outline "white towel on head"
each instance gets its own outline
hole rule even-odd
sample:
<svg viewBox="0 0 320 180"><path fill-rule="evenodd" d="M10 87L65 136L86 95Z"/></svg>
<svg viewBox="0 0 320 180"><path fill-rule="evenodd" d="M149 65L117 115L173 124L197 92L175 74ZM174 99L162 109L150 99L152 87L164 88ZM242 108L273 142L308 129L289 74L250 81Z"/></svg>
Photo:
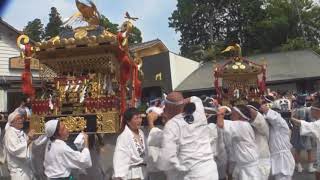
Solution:
<svg viewBox="0 0 320 180"><path fill-rule="evenodd" d="M147 114L153 112L154 112L159 115L161 115L163 112L163 108L161 108L153 106L154 107L149 107L146 111Z"/></svg>
<svg viewBox="0 0 320 180"><path fill-rule="evenodd" d="M55 119L51 120L50 120L45 123L45 133L47 136L49 138L53 136L57 128L57 127L59 120Z"/></svg>
<svg viewBox="0 0 320 180"><path fill-rule="evenodd" d="M78 150L81 151L84 147L84 138L83 133L79 133L75 140L74 139L74 143Z"/></svg>
<svg viewBox="0 0 320 180"><path fill-rule="evenodd" d="M11 124L15 119L18 114L19 116L19 113L16 109L15 111L10 114L9 113L7 124L6 122L5 130L8 129Z"/></svg>

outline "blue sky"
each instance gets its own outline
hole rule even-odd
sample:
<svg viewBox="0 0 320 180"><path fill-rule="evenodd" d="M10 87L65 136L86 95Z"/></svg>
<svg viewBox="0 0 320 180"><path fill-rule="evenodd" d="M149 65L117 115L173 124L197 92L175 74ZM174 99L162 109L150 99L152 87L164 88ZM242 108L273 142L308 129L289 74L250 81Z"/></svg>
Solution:
<svg viewBox="0 0 320 180"><path fill-rule="evenodd" d="M179 53L179 48L178 44L179 36L173 29L168 27L168 18L176 7L177 1L175 0L93 0L96 4L99 12L109 18L112 22L120 24L124 21L124 14L127 10L132 16L136 16L140 18L135 24L142 32L143 40L144 41L152 40L158 38L162 40L171 52ZM1 16L7 22L16 28L20 30L30 21L39 17L44 25L48 22L48 15L52 6L57 8L63 19L67 18L77 11L74 0L10 0Z"/></svg>

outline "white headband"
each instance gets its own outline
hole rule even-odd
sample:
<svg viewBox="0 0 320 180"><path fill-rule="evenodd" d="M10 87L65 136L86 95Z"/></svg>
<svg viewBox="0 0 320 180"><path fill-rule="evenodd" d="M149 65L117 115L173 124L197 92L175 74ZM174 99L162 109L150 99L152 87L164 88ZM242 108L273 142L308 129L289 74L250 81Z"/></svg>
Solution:
<svg viewBox="0 0 320 180"><path fill-rule="evenodd" d="M259 111L257 108L251 105L247 105L247 107L254 109L255 111Z"/></svg>
<svg viewBox="0 0 320 180"><path fill-rule="evenodd" d="M233 107L233 108L239 115L245 119L245 120L250 121L250 118L243 114L237 107Z"/></svg>
<svg viewBox="0 0 320 180"><path fill-rule="evenodd" d="M264 96L264 99L269 103L274 102L266 96Z"/></svg>
<svg viewBox="0 0 320 180"><path fill-rule="evenodd" d="M205 112L206 111L210 111L215 112L217 111L217 109L210 107L204 107Z"/></svg>
<svg viewBox="0 0 320 180"><path fill-rule="evenodd" d="M165 103L175 105L180 105L184 104L184 100L179 101L177 102L173 102L169 100L166 98L164 100Z"/></svg>

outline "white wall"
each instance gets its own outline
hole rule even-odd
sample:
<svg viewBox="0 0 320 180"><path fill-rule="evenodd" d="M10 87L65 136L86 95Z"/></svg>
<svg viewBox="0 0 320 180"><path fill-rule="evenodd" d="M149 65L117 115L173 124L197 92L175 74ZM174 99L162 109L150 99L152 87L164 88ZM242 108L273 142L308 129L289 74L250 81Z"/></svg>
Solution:
<svg viewBox="0 0 320 180"><path fill-rule="evenodd" d="M172 83L172 89L175 90L180 83L186 78L194 71L199 68L199 63L190 59L177 55L173 53L169 52L170 64L171 75Z"/></svg>
<svg viewBox="0 0 320 180"><path fill-rule="evenodd" d="M2 24L0 24L0 76L19 76L21 75L21 71L10 71L9 68L9 58L19 56L19 52L17 47L16 46L16 39L18 35L13 31L10 30Z"/></svg>

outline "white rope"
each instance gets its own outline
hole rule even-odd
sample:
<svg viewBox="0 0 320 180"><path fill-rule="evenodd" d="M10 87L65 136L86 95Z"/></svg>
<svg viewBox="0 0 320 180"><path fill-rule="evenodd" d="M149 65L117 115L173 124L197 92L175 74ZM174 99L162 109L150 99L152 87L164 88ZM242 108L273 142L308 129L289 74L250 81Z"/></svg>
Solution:
<svg viewBox="0 0 320 180"><path fill-rule="evenodd" d="M177 102L173 102L169 100L166 98L164 100L165 103L175 105L180 105L184 104L184 100L179 101Z"/></svg>
<svg viewBox="0 0 320 180"><path fill-rule="evenodd" d="M259 111L257 108L251 105L247 105L247 107L254 109L255 111Z"/></svg>

